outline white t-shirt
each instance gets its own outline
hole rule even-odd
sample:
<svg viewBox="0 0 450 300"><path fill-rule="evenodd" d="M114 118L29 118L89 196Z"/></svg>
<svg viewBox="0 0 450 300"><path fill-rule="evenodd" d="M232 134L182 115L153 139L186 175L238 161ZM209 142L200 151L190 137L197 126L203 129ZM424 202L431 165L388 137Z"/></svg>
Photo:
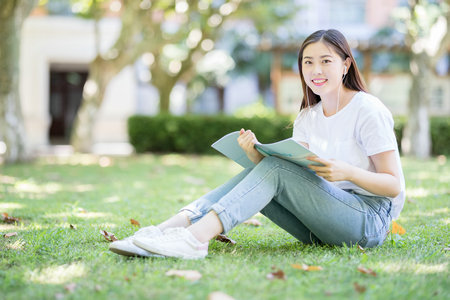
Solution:
<svg viewBox="0 0 450 300"><path fill-rule="evenodd" d="M399 195L392 199L391 215L394 219L398 217L403 207L405 196L405 185L398 148L393 128L394 122L391 113L378 98L364 92L358 92L347 105L342 108L337 114L327 117L323 114L322 101L308 109L303 109L299 114L294 122L293 137L296 141L308 143L310 150L322 158L340 160L369 171L375 172L375 167L369 156L391 150L395 150L398 167L401 173L401 191ZM375 195L348 181L330 182L342 189L351 189L358 193L368 195Z"/></svg>

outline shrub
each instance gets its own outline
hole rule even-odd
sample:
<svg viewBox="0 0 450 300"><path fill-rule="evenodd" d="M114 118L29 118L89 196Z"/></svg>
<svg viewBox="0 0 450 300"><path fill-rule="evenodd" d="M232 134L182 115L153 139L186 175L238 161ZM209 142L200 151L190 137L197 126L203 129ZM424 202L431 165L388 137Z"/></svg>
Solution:
<svg viewBox="0 0 450 300"><path fill-rule="evenodd" d="M136 115L129 118L128 123L128 131L130 142L138 153L149 151L156 152L204 153L215 153L216 151L210 147L211 144L229 132L240 130L242 128L250 129L258 136L258 140L264 143L276 142L276 141L290 137L292 133L292 128L290 128L292 121L288 117L264 118L240 118L224 115L214 116L194 115L176 116L162 114L155 116L148 116Z"/></svg>
<svg viewBox="0 0 450 300"><path fill-rule="evenodd" d="M290 137L292 133L292 120L288 117L277 116L273 117L260 117L250 118L221 115L208 116L200 115L194 115L176 116L164 114L153 116L147 116L139 115L131 116L128 121L128 131L130 142L138 153L149 151L154 152L204 153L215 153L216 151L210 147L212 143L227 133L243 128L250 129L257 135L259 141L263 143L272 143ZM441 154L450 155L450 119L446 117L431 117L432 154L437 155ZM395 131L399 147L401 150L401 140L407 119L403 117L395 117Z"/></svg>

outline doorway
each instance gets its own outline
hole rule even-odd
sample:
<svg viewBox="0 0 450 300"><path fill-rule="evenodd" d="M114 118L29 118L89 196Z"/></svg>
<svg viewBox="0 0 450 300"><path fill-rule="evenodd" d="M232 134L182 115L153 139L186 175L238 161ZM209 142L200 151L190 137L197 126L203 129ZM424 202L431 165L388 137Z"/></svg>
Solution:
<svg viewBox="0 0 450 300"><path fill-rule="evenodd" d="M51 119L51 123L49 131L49 140L52 145L70 144L70 137L73 124L75 118L81 103L83 88L89 74L86 71L74 70L69 71L58 68L51 68L50 73L50 85L49 110Z"/></svg>

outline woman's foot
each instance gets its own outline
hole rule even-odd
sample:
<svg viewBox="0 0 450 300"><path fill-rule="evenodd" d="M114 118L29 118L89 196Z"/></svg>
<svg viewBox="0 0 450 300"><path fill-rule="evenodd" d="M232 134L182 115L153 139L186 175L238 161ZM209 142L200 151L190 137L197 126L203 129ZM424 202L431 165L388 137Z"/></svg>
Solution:
<svg viewBox="0 0 450 300"><path fill-rule="evenodd" d="M109 247L109 250L117 254L128 256L132 256L155 257L162 257L164 256L154 253L150 252L140 248L133 244L132 239L136 237L143 237L150 238L157 237L163 235L162 231L158 227L154 226L149 226L140 229L131 236L119 241L112 242Z"/></svg>
<svg viewBox="0 0 450 300"><path fill-rule="evenodd" d="M208 242L202 243L195 238L190 231L182 227L175 228L169 228L165 230L163 235L150 237L146 236L134 236L131 241L137 246L147 251L169 257L174 257L186 259L201 259L207 256L208 252Z"/></svg>

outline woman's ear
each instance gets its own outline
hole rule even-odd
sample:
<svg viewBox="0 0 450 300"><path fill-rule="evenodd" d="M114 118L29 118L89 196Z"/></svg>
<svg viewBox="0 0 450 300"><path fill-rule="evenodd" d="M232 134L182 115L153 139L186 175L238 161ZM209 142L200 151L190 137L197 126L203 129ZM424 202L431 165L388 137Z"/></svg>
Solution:
<svg viewBox="0 0 450 300"><path fill-rule="evenodd" d="M351 62L349 58L347 58L344 62L344 75L348 73L346 72L350 69L351 63Z"/></svg>

